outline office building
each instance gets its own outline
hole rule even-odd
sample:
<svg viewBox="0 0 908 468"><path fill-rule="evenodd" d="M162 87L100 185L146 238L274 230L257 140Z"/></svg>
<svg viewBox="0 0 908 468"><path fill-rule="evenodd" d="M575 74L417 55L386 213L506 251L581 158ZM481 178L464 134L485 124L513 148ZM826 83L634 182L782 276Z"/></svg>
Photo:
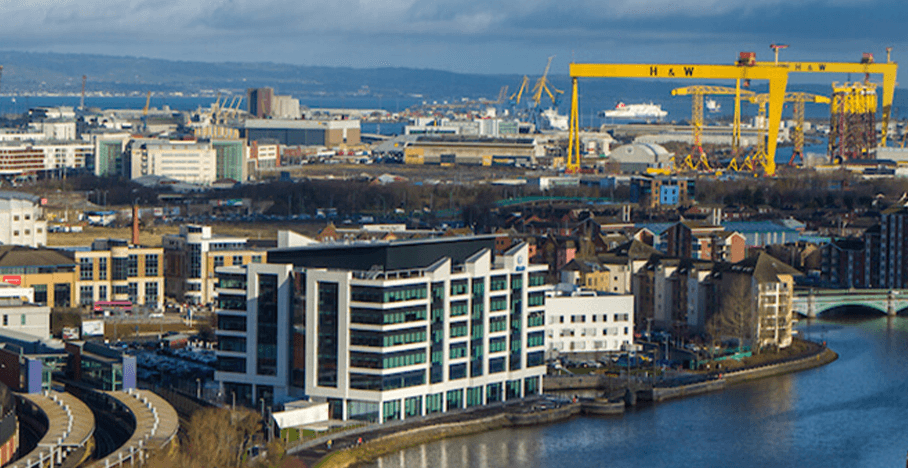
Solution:
<svg viewBox="0 0 908 468"><path fill-rule="evenodd" d="M129 177L133 179L149 175L163 176L183 182L195 184L209 184L218 179L217 170L218 166L217 151L211 142L206 142L146 139L131 140L128 146L129 166L130 170Z"/></svg>
<svg viewBox="0 0 908 468"><path fill-rule="evenodd" d="M78 292L78 304L82 306L101 305L113 301L118 302L129 301L132 307L138 306L151 310L163 310L164 296L164 249L159 247L145 247L128 244L127 240L115 239L100 239L93 242L90 251L77 251L73 253L75 261L79 268L78 278L75 285Z"/></svg>
<svg viewBox="0 0 908 468"><path fill-rule="evenodd" d="M292 264L297 298L306 314L281 306L283 296L278 297L277 324L292 323L295 330L305 330L305 334L294 333L293 363L289 354L282 360L283 336L276 352L278 373L291 366L288 384L316 401L328 402L332 418L382 422L509 400L540 393L544 366L545 265L528 265L527 244L521 244L493 259L494 236L407 241L322 245L269 251L268 262L275 267ZM230 387L243 379L236 375L218 374L225 386L256 402L270 391L266 382L260 392L254 392L251 359L256 359L257 352L249 346L263 335L251 329L248 321L270 315L254 310L261 301L246 300L259 294L248 286L252 274L262 278L263 269L256 265L245 267L245 273L224 268L218 270L225 286L229 280L242 288L226 298L247 304L245 314L228 312L230 305L219 300L219 336L236 338L218 354L224 357L222 368L246 369L248 387ZM282 383L275 383L274 396L279 396Z"/></svg>
<svg viewBox="0 0 908 468"><path fill-rule="evenodd" d="M216 270L218 280L216 308L218 323L216 332L218 339L218 365L215 378L221 385L222 394L241 405L254 406L260 399L270 406L275 402L283 402L293 398L291 386L292 356L292 308L293 280L290 265L250 264L245 266L221 267Z"/></svg>

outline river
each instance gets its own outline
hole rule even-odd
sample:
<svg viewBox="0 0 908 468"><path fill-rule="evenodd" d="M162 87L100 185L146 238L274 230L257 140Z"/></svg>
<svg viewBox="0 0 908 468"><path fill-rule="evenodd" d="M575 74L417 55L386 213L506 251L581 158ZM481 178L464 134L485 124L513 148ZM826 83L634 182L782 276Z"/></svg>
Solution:
<svg viewBox="0 0 908 468"><path fill-rule="evenodd" d="M884 467L905 466L908 443L908 318L849 318L818 320L797 327L805 337L826 341L839 355L839 360L820 368L729 387L720 392L629 410L623 417L609 418L578 417L565 422L546 426L504 430L429 443L380 458L368 466L375 468L545 467L550 468L687 466L706 467Z"/></svg>

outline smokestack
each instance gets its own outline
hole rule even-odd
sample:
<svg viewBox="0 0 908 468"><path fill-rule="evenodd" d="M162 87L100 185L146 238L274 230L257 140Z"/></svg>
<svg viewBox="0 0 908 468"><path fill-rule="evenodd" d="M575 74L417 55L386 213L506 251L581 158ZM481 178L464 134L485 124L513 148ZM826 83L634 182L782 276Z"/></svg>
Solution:
<svg viewBox="0 0 908 468"><path fill-rule="evenodd" d="M139 245L139 209L137 204L134 204L132 214L132 245Z"/></svg>

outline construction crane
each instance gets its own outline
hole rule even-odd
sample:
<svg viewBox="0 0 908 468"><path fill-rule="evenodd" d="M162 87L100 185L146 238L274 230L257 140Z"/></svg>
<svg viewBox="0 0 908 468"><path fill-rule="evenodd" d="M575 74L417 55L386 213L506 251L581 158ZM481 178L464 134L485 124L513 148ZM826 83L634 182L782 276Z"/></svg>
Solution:
<svg viewBox="0 0 908 468"><path fill-rule="evenodd" d="M689 154L684 160L686 169L695 170L711 171L707 156L702 148L702 128L704 124L704 97L708 95L736 95L736 100L733 133L733 144L736 155L739 144L740 132L740 96L753 96L754 92L747 90L741 90L740 87L732 88L717 86L709 86L700 85L673 89L671 95L690 95L692 99L691 118L691 124L693 128L693 145L692 150L698 151L697 161L693 163L693 155ZM735 160L736 156L733 156L732 163L736 165Z"/></svg>
<svg viewBox="0 0 908 468"><path fill-rule="evenodd" d="M518 89L518 91L511 95L510 99L515 101L515 105L519 105L522 97L523 92L525 91L529 82L528 76L524 75L521 84Z"/></svg>
<svg viewBox="0 0 908 468"><path fill-rule="evenodd" d="M143 128L143 132L147 131L147 118L149 110L150 100L153 91L147 91L146 102L143 108L142 119L141 117Z"/></svg>
<svg viewBox="0 0 908 468"><path fill-rule="evenodd" d="M769 84L770 99L768 120L770 134L777 133L781 119L785 91L788 81L789 69L785 67L759 67L743 63L734 65L668 64L585 64L571 63L570 74L572 81L572 98L570 119L567 167L568 172L578 172L580 168L579 99L578 88L578 78L642 78L657 79L736 80L767 80ZM763 164L766 175L773 175L775 171L774 157L777 144L776 139L769 139L767 150L767 157Z"/></svg>
<svg viewBox="0 0 908 468"><path fill-rule="evenodd" d="M555 94L561 94L564 92L548 85L551 85L547 77L552 61L555 56L550 56L549 58L543 74L537 81L533 89L533 100L535 104L534 107L538 107L541 103L542 97L542 93L545 92L551 99L553 106L557 104Z"/></svg>

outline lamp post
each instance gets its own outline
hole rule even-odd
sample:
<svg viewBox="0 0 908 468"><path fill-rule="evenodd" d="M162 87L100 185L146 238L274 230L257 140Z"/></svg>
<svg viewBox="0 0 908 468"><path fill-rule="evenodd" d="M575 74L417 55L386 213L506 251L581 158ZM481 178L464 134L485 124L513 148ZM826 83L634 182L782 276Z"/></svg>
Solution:
<svg viewBox="0 0 908 468"><path fill-rule="evenodd" d="M197 386L197 399L201 399L201 387L200 378L196 378Z"/></svg>

